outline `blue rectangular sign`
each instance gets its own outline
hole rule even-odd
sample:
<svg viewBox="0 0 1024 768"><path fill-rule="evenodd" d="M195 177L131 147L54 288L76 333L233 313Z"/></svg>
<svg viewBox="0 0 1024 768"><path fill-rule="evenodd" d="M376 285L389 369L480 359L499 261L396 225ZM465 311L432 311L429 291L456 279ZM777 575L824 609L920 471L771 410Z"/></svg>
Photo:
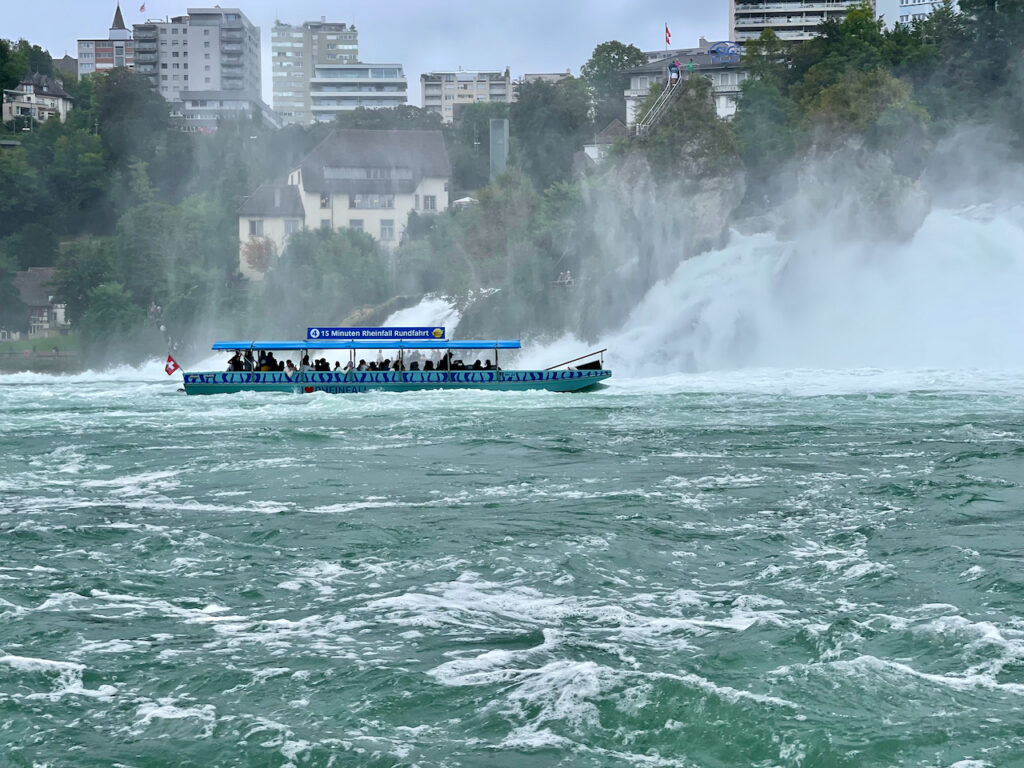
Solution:
<svg viewBox="0 0 1024 768"><path fill-rule="evenodd" d="M361 340L365 341L384 340L443 340L445 336L445 327L344 327L339 328L329 327L310 327L307 331L307 339L320 341L331 340Z"/></svg>

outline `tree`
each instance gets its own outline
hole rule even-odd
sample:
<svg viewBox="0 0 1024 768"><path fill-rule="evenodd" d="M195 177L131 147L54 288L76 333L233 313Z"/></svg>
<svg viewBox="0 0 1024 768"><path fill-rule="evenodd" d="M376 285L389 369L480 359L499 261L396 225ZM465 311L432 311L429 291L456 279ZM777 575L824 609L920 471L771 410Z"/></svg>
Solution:
<svg viewBox="0 0 1024 768"><path fill-rule="evenodd" d="M70 323L75 324L81 320L88 305L90 291L100 285L113 279L114 273L111 242L109 238L99 238L85 237L74 241L59 257L54 281L57 295L67 306L67 316Z"/></svg>
<svg viewBox="0 0 1024 768"><path fill-rule="evenodd" d="M373 109L361 107L348 111L339 112L336 116L334 122L335 127L349 129L400 130L448 130L441 115L432 111L406 104L391 108Z"/></svg>
<svg viewBox="0 0 1024 768"><path fill-rule="evenodd" d="M109 166L116 168L126 168L130 157L148 159L157 155L159 147L169 128L169 114L167 102L151 88L147 79L128 70L119 68L112 71L94 81L97 121L104 151Z"/></svg>
<svg viewBox="0 0 1024 768"><path fill-rule="evenodd" d="M90 290L88 296L88 308L81 317L80 328L83 342L92 358L99 359L112 355L120 359L131 359L140 348L145 348L140 332L145 326L145 312L133 302L131 297L120 283L110 282L101 284Z"/></svg>
<svg viewBox="0 0 1024 768"><path fill-rule="evenodd" d="M268 270L276 257L276 246L273 241L265 237L250 237L243 245L242 249L244 258L249 268L257 272L264 273Z"/></svg>
<svg viewBox="0 0 1024 768"><path fill-rule="evenodd" d="M522 83L517 86L518 99L509 109L513 159L540 190L555 182L568 180L571 176L573 156L591 133L592 125L589 119L589 98L584 82L575 78L567 78L555 84L540 81L529 83Z"/></svg>
<svg viewBox="0 0 1024 768"><path fill-rule="evenodd" d="M616 41L609 41L596 46L591 57L581 68L581 76L589 88L592 96L594 108L594 125L600 130L616 119L624 121L626 117L624 92L629 86L631 80L625 70L648 63L647 58L639 48Z"/></svg>
<svg viewBox="0 0 1024 768"><path fill-rule="evenodd" d="M13 283L17 272L17 264L13 258L0 251L0 329L21 332L27 330L29 317L28 308L21 300L19 291Z"/></svg>
<svg viewBox="0 0 1024 768"><path fill-rule="evenodd" d="M739 165L739 148L735 133L729 123L718 118L713 98L712 83L706 76L692 74L676 88L681 89L652 135L640 142L641 149L646 153L649 164L656 178L664 179L681 177L691 181L697 181L735 170Z"/></svg>

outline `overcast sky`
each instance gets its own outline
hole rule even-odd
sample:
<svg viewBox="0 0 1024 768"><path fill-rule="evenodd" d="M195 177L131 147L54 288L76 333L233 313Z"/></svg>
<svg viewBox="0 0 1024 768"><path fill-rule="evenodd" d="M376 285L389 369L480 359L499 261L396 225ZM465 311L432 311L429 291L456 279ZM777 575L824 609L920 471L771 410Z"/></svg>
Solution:
<svg viewBox="0 0 1024 768"><path fill-rule="evenodd" d="M599 43L614 39L647 50L664 49L664 23L670 27L673 47L694 47L701 34L713 41L727 38L728 0L589 0L474 0L418 0L345 3L328 0L245 0L237 5L260 30L263 50L262 74L264 99L271 104L270 40L274 19L293 24L320 19L355 24L359 34L359 54L362 62L401 63L409 83L409 103L420 106L419 74L435 70L511 68L513 79L523 74L571 70L575 76ZM76 57L78 38L105 38L117 4L111 0L0 0L0 38L15 39L25 38L59 58L66 53ZM142 0L129 0L121 6L127 28L144 20L185 14L188 7L210 7L206 4L175 0L145 0L145 13L139 10ZM232 7L231 2L219 2L222 7Z"/></svg>

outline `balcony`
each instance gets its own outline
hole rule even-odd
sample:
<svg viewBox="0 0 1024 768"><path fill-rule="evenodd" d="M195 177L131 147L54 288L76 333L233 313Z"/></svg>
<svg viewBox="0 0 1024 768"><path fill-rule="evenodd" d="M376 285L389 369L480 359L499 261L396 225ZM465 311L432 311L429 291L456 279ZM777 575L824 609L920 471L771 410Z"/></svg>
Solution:
<svg viewBox="0 0 1024 768"><path fill-rule="evenodd" d="M154 63L158 62L158 55L155 53L139 53L137 52L135 56L135 62L139 64Z"/></svg>

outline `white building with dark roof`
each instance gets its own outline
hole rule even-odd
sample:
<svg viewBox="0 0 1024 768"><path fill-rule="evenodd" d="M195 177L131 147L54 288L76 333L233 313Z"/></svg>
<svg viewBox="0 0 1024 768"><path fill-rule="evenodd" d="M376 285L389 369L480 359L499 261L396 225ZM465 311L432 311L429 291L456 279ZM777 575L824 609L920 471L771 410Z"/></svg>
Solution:
<svg viewBox="0 0 1024 768"><path fill-rule="evenodd" d="M6 122L19 118L30 118L41 123L56 116L61 122L65 121L73 103L73 99L64 89L60 81L38 73L29 73L22 79L17 88L3 91L2 121Z"/></svg>
<svg viewBox="0 0 1024 768"><path fill-rule="evenodd" d="M404 232L410 213L431 214L447 209L451 168L442 133L435 131L353 130L334 131L289 173L286 184L263 185L239 208L240 269L245 276L259 278L263 276L249 266L245 255L246 245L251 238L266 238L273 242L279 255L285 251L288 236L301 227L331 229L349 228L364 231L389 248L396 248Z"/></svg>

